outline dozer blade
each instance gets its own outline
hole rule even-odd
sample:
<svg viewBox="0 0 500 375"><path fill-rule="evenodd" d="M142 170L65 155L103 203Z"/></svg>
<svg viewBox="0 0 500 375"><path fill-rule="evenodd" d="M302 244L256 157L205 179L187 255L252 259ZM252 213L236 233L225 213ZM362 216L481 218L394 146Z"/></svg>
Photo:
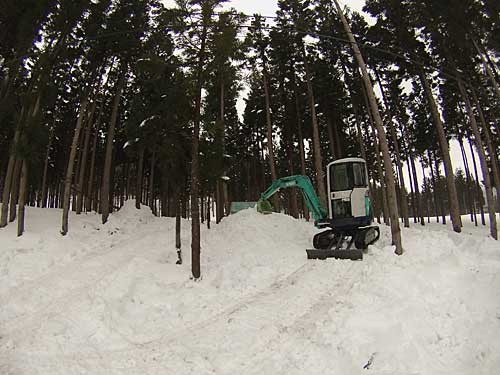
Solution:
<svg viewBox="0 0 500 375"><path fill-rule="evenodd" d="M307 259L319 259L324 260L328 258L344 259L357 260L363 260L363 251L358 249L353 249L343 250L341 249L337 250L333 249L329 250L325 249L307 249Z"/></svg>

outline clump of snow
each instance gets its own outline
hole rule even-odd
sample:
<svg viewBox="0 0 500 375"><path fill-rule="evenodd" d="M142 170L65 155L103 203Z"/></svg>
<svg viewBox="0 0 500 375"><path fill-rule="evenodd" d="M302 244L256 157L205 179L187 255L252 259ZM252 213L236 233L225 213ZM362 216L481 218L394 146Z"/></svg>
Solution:
<svg viewBox="0 0 500 375"><path fill-rule="evenodd" d="M190 280L190 221L182 220L183 265L176 265L175 218L156 218L146 206L137 211L134 201L129 201L102 226L99 215L71 215L69 235L62 237L58 233L62 211L28 208L27 213L27 234L18 239L12 224L0 232L0 374L193 374L450 374L495 374L500 366L500 245L487 236L487 228L467 226L461 235L440 224L413 227L402 232L406 252L401 258L394 255L388 227L381 225L381 239L371 247L362 262L329 259L325 261L307 260L305 253L316 230L312 224L280 214L262 215L249 208L225 219L210 230L202 226L202 281Z"/></svg>

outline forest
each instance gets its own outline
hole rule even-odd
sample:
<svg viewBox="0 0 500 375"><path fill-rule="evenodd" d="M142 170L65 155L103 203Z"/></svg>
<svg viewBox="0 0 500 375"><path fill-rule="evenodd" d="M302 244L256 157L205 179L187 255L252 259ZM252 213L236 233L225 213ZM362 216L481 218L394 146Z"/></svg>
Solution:
<svg viewBox="0 0 500 375"><path fill-rule="evenodd" d="M216 225L228 215L231 202L253 202L278 177L307 174L313 181L320 198L326 200L324 168L330 161L347 157L360 157L368 161L375 220L390 226L397 255L404 252L399 228L439 221L460 233L465 213L477 225L490 225L490 235L497 240L500 182L499 152L500 148L500 3L496 0L367 0L364 9L375 21L370 25L364 16L332 0L279 0L276 16L239 13L227 0L176 0L176 7L168 7L158 0L6 0L0 12L0 187L1 207L0 228L16 224L18 237L25 231L25 206L61 209L61 228L54 228L54 234L71 232L70 213L99 212L103 223L130 198L135 200L137 208L145 204L158 216L191 218L192 277L200 278L200 225ZM273 208L297 218L310 218L299 192L293 189L273 197ZM459 144L464 170L455 167L450 152L451 141Z"/></svg>

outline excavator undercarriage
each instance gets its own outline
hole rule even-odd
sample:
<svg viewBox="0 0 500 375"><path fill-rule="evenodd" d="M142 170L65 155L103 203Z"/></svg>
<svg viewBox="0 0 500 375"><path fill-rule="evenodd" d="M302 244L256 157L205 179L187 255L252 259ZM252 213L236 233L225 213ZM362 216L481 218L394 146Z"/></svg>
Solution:
<svg viewBox="0 0 500 375"><path fill-rule="evenodd" d="M322 259L331 258L344 259L359 260L363 259L363 251L378 240L380 236L379 228L375 226L361 228L333 229L326 230L315 235L313 239L313 243L314 249L306 249L308 259Z"/></svg>

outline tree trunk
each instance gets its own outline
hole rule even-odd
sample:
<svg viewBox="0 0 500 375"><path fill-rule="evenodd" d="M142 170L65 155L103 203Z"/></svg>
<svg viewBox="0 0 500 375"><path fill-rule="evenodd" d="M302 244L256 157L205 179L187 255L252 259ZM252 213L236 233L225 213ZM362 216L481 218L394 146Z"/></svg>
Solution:
<svg viewBox="0 0 500 375"><path fill-rule="evenodd" d="M490 162L492 171L493 179L493 185L496 189L497 195L500 194L500 170L497 155L491 137L491 132L489 128L482 109L477 96L474 89L472 88L473 99L478 110L480 121L483 129L487 147L488 153L490 157Z"/></svg>
<svg viewBox="0 0 500 375"><path fill-rule="evenodd" d="M457 75L457 80L458 86L465 104L469 119L469 123L471 126L474 136L475 145L477 150L483 175L490 221L490 235L496 240L498 240L496 217L495 209L491 185L490 173L488 167L482 139L479 130L468 95L461 81Z"/></svg>
<svg viewBox="0 0 500 375"><path fill-rule="evenodd" d="M326 115L327 127L327 131L329 142L329 149L331 156L333 160L337 160L338 158L336 152L335 142L335 138L333 133L332 122L330 117L328 113Z"/></svg>
<svg viewBox="0 0 500 375"><path fill-rule="evenodd" d="M181 259L180 255L181 251L181 201L177 193L176 200L176 208L175 215L176 219L175 230L175 245L180 259Z"/></svg>
<svg viewBox="0 0 500 375"><path fill-rule="evenodd" d="M421 205L419 186L415 163L414 159L411 155L410 157L410 161L412 169L413 179L414 189L415 199L418 216L420 220L420 224L425 227L425 221L423 211L423 209Z"/></svg>
<svg viewBox="0 0 500 375"><path fill-rule="evenodd" d="M200 252L201 251L200 238L199 194L199 140L201 113L201 102L202 90L204 83L204 65L208 23L211 16L211 10L207 10L206 8L202 8L203 18L203 25L201 37L201 45L198 58L197 67L197 75L194 120L193 128L192 143L191 183L191 198L192 236L191 250L192 256L192 262L191 266L193 278L198 280L201 275Z"/></svg>
<svg viewBox="0 0 500 375"><path fill-rule="evenodd" d="M410 189L411 202L412 206L412 211L414 222L415 223L417 222L416 213L416 203L414 189L413 180L413 176L411 166L409 159L407 161L407 168L409 181Z"/></svg>
<svg viewBox="0 0 500 375"><path fill-rule="evenodd" d="M439 208L442 219L442 224L445 225L446 223L446 217L445 208L443 203L443 199L441 199L442 192L438 191L436 191L436 195L440 194L439 195L437 200L436 198L436 204L439 204ZM436 156L435 158L435 167L437 180L439 181L440 173L439 162ZM438 190L439 189L440 185L436 185Z"/></svg>
<svg viewBox="0 0 500 375"><path fill-rule="evenodd" d="M140 209L141 207L142 189L143 175L144 153L144 147L140 145L138 152L138 157L136 181L135 202L136 209Z"/></svg>
<svg viewBox="0 0 500 375"><path fill-rule="evenodd" d="M95 131L92 148L91 161L89 174L89 178L87 188L86 202L85 207L86 205L86 211L88 212L92 211L92 202L94 199L94 195L96 194L96 190L94 182L95 178L95 164L97 149L97 142L99 135L98 136L99 127L100 115L96 124Z"/></svg>
<svg viewBox="0 0 500 375"><path fill-rule="evenodd" d="M207 228L210 229L211 221L211 203L210 194L208 194L207 197L207 207L206 214Z"/></svg>
<svg viewBox="0 0 500 375"><path fill-rule="evenodd" d="M484 212L483 205L483 198L482 189L481 189L479 180L478 171L475 154L473 148L472 141L468 137L468 141L472 158L473 165L474 171L475 183L474 194L475 198L478 202L479 208L480 210L481 222L483 226L486 225Z"/></svg>
<svg viewBox="0 0 500 375"><path fill-rule="evenodd" d="M70 200L72 185L73 173L79 138L83 120L88 102L88 97L85 93L80 106L80 107L71 148L68 163L64 185L63 209L61 234L66 235L68 231L68 223Z"/></svg>
<svg viewBox="0 0 500 375"><path fill-rule="evenodd" d="M24 232L25 224L25 207L27 191L28 172L28 168L26 160L23 160L22 163L20 185L20 190L18 206L18 214L17 237L21 236Z"/></svg>
<svg viewBox="0 0 500 375"><path fill-rule="evenodd" d="M96 101L94 101L91 107L90 113L85 131L83 150L81 153L81 161L78 179L77 188L77 201L76 214L81 214L83 206L84 192L84 181L88 156L88 151L90 139L90 135L96 107Z"/></svg>
<svg viewBox="0 0 500 375"><path fill-rule="evenodd" d="M401 209L404 223L404 227L409 227L409 217L407 196L407 192L404 179L403 168L403 163L401 157L399 142L393 123L393 117L386 97L385 90L380 77L376 69L375 71L377 81L382 94L383 101L386 109L388 119L387 123L389 130L394 146L394 151L396 159L396 164L398 171L400 189Z"/></svg>
<svg viewBox="0 0 500 375"><path fill-rule="evenodd" d="M306 174L306 166L304 146L304 141L302 131L302 127L300 106L297 86L295 80L295 74L294 76L294 89L295 105L297 120L297 132L299 147L299 153L301 164L301 174L305 176ZM307 222L310 220L310 214L308 209L303 199L302 200L302 204L304 216Z"/></svg>
<svg viewBox="0 0 500 375"><path fill-rule="evenodd" d="M100 195L100 204L102 215L102 223L105 224L108 220L110 209L110 196L111 198L110 190L111 174L113 151L113 147L115 131L118 116L118 112L121 96L125 83L125 71L122 72L117 85L115 97L113 103L111 120L108 129L106 144L105 158Z"/></svg>
<svg viewBox="0 0 500 375"><path fill-rule="evenodd" d="M276 170L276 166L274 153L273 138L273 131L271 119L270 97L266 67L264 65L263 76L263 82L264 88L266 116L267 134L266 133L267 140L268 158L272 182L278 179ZM277 213L280 211L279 198L279 194L274 194L272 198L273 202L274 209Z"/></svg>
<svg viewBox="0 0 500 375"><path fill-rule="evenodd" d="M19 192L19 187L21 175L21 171L23 162L24 161L18 158L15 162L11 191L10 202L9 222L13 222L16 218L18 198Z"/></svg>
<svg viewBox="0 0 500 375"><path fill-rule="evenodd" d="M459 209L458 200L454 178L454 173L447 140L441 118L429 83L424 71L422 70L419 75L420 79L425 91L431 110L432 115L437 132L439 144L443 158L444 167L445 171L449 203L450 213L453 229L455 232L460 233L462 224Z"/></svg>
<svg viewBox="0 0 500 375"><path fill-rule="evenodd" d="M494 74L486 60L482 52L479 47L474 38L472 38L472 40L473 44L476 49L479 56L480 56L483 67L492 84L493 88L498 100L500 101L500 89L499 85L494 76Z"/></svg>
<svg viewBox="0 0 500 375"><path fill-rule="evenodd" d="M470 190L471 182L471 175L468 160L463 143L463 138L460 136L458 140L460 148L466 176L466 191L468 204L468 208L471 220L477 227L477 219L475 209L475 201L471 193L471 188Z"/></svg>
<svg viewBox="0 0 500 375"><path fill-rule="evenodd" d="M321 148L319 128L317 120L315 101L312 83L312 78L304 45L303 50L306 82L307 84L307 91L309 104L311 112L312 128L313 132L312 147L313 145L314 160L315 174L318 194L323 207L327 207L327 199L325 185L323 177L324 175L321 152Z"/></svg>
<svg viewBox="0 0 500 375"><path fill-rule="evenodd" d="M155 216L157 215L155 207L155 197L154 182L156 158L156 150L154 147L152 152L151 159L150 172L149 191L149 205L151 210Z"/></svg>
<svg viewBox="0 0 500 375"><path fill-rule="evenodd" d="M431 177L432 187L434 202L434 209L436 218L436 222L439 223L439 218L437 206L437 185L436 178L434 173L433 164L433 160L431 156L431 152L428 150L427 152L429 160L429 166L431 173Z"/></svg>
<svg viewBox="0 0 500 375"><path fill-rule="evenodd" d="M50 153L52 145L55 129L54 131L54 128L50 131L48 144L47 146L46 157L44 163L44 167L42 181L41 206L43 208L47 208L47 180L48 166L50 158Z"/></svg>

